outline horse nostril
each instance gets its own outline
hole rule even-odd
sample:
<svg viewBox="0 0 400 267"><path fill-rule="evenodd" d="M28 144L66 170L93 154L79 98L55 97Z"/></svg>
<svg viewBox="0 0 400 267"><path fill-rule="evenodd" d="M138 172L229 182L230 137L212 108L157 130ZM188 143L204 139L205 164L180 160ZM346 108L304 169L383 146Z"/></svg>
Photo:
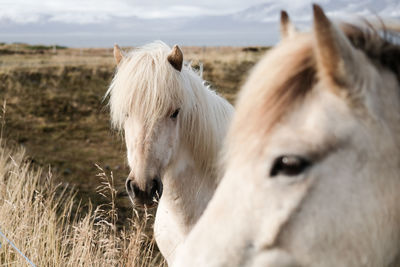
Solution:
<svg viewBox="0 0 400 267"><path fill-rule="evenodd" d="M160 199L162 192L162 185L161 181L162 180L157 177L148 182L145 191L141 190L137 183L132 179L128 177L125 183L126 190L131 201L134 205L138 205L136 204L143 205L147 205L146 204L150 205L154 204L154 200L156 200L156 202Z"/></svg>
<svg viewBox="0 0 400 267"><path fill-rule="evenodd" d="M129 196L134 197L138 195L140 191L139 189L130 178L127 178L125 186L126 186L126 191L127 191Z"/></svg>
<svg viewBox="0 0 400 267"><path fill-rule="evenodd" d="M156 198L156 200L159 200L161 197L163 189L163 186L160 178L156 177L156 178L152 180L152 185L151 189L150 194L153 198Z"/></svg>

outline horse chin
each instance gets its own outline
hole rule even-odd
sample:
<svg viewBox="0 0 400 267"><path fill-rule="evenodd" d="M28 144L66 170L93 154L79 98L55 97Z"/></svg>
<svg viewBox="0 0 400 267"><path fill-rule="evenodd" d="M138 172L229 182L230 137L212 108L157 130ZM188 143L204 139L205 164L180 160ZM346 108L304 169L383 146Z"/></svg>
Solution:
<svg viewBox="0 0 400 267"><path fill-rule="evenodd" d="M157 196L158 197L148 198L141 198L133 196L130 195L129 197L134 208L140 210L147 210L152 209L157 207L160 200L161 199Z"/></svg>
<svg viewBox="0 0 400 267"><path fill-rule="evenodd" d="M140 210L147 210L156 208L158 204L158 200L141 200L137 199L133 198L135 199L131 199L131 201L135 209Z"/></svg>

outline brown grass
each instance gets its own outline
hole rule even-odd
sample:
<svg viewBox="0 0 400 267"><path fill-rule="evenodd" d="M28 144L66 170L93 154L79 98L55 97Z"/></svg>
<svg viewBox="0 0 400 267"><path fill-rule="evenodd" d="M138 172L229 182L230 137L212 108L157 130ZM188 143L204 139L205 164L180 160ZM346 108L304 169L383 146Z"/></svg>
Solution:
<svg viewBox="0 0 400 267"><path fill-rule="evenodd" d="M42 169L36 169L27 161L23 150L11 150L6 147L4 139L0 139L0 230L37 266L166 266L160 254L155 248L155 243L151 236L146 234L147 223L152 220L147 212L142 220L136 215L126 223L126 227L118 228L117 223L117 212L115 202L117 192L113 185L113 175L109 176L99 166L101 184L98 188L98 192L104 197L109 198L109 203L95 208L88 202L89 210L84 212L73 190L60 184L55 184L51 171L44 173ZM5 266L26 266L26 261L6 240L0 237L0 265Z"/></svg>

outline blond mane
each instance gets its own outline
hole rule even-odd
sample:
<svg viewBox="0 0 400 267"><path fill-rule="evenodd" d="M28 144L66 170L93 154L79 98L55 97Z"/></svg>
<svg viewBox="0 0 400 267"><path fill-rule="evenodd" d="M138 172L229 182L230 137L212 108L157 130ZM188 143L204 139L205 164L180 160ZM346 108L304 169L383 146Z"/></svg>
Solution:
<svg viewBox="0 0 400 267"><path fill-rule="evenodd" d="M232 106L208 87L195 70L188 64L184 65L181 72L174 69L166 59L171 50L165 43L159 41L137 48L129 52L119 65L114 78L106 94L109 98L112 125L118 130L122 130L127 117L132 113L141 118L149 128L159 119L168 116L176 109L180 107L180 115L181 123L180 136L193 153L202 168L212 168L212 163L215 159L219 145L224 135L223 129L226 125L227 119L233 111Z"/></svg>
<svg viewBox="0 0 400 267"><path fill-rule="evenodd" d="M249 125L253 125L256 129L251 129L247 126L248 132L243 132L240 128L230 132L242 132L234 135L240 138L246 138L250 133L262 130L265 135L299 102L301 102L311 91L314 84L318 82L317 68L313 43L313 37L311 33L299 33L293 38L277 46L271 56L267 54L253 71L258 80L251 80L245 85L239 100L244 99L254 99L250 108L248 103L238 103L238 106L247 111L256 110L259 114L251 117L244 112L239 112L235 119L245 122ZM393 72L400 82L400 45L394 42L395 39L399 40L400 34L400 27L394 27L390 30L386 29L385 25L377 26L373 26L365 21L361 26L345 23L339 25L353 46L363 52L377 68L386 68ZM247 123L249 119L257 120L257 123ZM266 84L269 84L270 89L266 90L262 87ZM262 124L264 127L257 127Z"/></svg>

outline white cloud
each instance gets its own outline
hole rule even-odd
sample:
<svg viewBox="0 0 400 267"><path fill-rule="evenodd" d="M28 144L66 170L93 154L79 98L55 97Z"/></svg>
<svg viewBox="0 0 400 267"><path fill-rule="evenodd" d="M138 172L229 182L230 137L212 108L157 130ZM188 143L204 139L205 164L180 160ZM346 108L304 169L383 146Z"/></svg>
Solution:
<svg viewBox="0 0 400 267"><path fill-rule="evenodd" d="M338 10L346 7L350 8L349 13L362 13L357 7L359 5L372 7L373 11L375 6L384 5L390 2L395 2L399 0L383 0L379 1L371 0L354 1L340 0L228 0L204 0L200 1L176 0L28 0L0 0L0 19L4 19L19 23L30 23L40 21L41 17L46 16L49 21L71 23L71 22L84 24L106 22L115 17L128 17L135 16L146 19L163 18L193 17L207 15L216 15L227 14L244 10L249 7L265 3L271 4L264 9L271 9L275 15L263 18L264 21L272 20L276 22L281 8L285 9L296 14L297 10L302 14L297 14L297 18L309 19L311 12L311 3L316 2L324 5L337 7ZM394 16L400 14L399 8L395 8L382 13ZM308 9L304 8L306 5ZM308 11L305 13L301 11Z"/></svg>
<svg viewBox="0 0 400 267"><path fill-rule="evenodd" d="M137 15L143 18L161 18L182 17L190 17L204 15L217 15L223 13L223 12L208 9L200 7L192 6L176 5L178 6L169 6L162 9L160 8L143 8L143 11L138 14Z"/></svg>
<svg viewBox="0 0 400 267"><path fill-rule="evenodd" d="M51 21L87 23L103 21L113 16L120 17L136 16L142 18L190 17L204 15L213 15L229 13L251 5L251 2L263 2L254 0L243 4L243 2L238 0L228 1L223 0L218 2L210 0L189 3L188 1L178 0L141 1L137 0L132 1L122 0L109 1L103 0L34 0L28 1L24 0L0 0L0 18L7 19L20 23L28 23L38 21L44 15L49 16Z"/></svg>
<svg viewBox="0 0 400 267"><path fill-rule="evenodd" d="M280 1L279 1L282 5L286 7L286 9L296 9L301 8L305 6L310 6L314 3L318 2L320 4L324 4L329 2L329 0L282 0Z"/></svg>

